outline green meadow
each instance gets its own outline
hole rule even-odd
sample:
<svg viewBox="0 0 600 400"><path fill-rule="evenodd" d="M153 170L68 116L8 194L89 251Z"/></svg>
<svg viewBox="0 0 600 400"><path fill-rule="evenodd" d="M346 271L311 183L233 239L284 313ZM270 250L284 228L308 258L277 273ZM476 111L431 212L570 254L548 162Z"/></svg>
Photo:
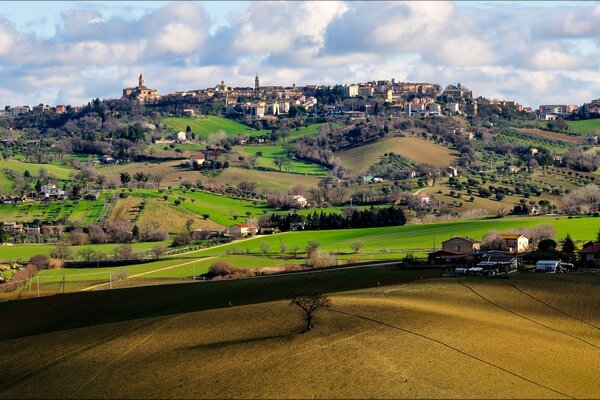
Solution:
<svg viewBox="0 0 600 400"><path fill-rule="evenodd" d="M234 150L245 156L247 158L254 155L258 152L262 152L262 156L257 159L257 166L273 169L279 171L279 167L275 163L277 157L287 157L288 154L284 146L280 145L271 145L253 146L242 146L234 147ZM328 174L328 170L320 166L313 164L299 161L288 158L288 164L282 167L281 172L289 172L310 175L317 175L324 176Z"/></svg>
<svg viewBox="0 0 600 400"><path fill-rule="evenodd" d="M176 131L186 131L187 126L190 126L192 132L198 136L205 137L222 131L229 135L244 134L250 136L256 136L268 133L267 131L261 130L256 130L232 120L223 117L208 115L210 116L190 117L170 117L162 118L161 122Z"/></svg>

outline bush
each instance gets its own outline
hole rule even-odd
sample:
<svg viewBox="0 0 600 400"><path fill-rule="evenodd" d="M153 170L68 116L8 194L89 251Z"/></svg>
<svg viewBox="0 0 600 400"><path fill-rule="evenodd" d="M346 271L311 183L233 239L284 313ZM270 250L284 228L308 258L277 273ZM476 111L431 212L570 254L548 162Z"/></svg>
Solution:
<svg viewBox="0 0 600 400"><path fill-rule="evenodd" d="M41 254L37 255L35 255L30 258L29 263L31 265L38 271L40 270L47 269L50 263L50 259L48 256Z"/></svg>
<svg viewBox="0 0 600 400"><path fill-rule="evenodd" d="M218 262L213 264L212 264L205 276L210 279L221 278L221 279L226 278L241 278L253 276L255 275L254 271L250 269L237 268L230 264L225 262Z"/></svg>

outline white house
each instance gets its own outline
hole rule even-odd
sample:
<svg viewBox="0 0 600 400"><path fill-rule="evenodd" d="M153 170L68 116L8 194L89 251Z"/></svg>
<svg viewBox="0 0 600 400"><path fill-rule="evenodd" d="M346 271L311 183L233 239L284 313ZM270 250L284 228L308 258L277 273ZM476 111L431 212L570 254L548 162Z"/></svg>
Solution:
<svg viewBox="0 0 600 400"><path fill-rule="evenodd" d="M292 201L302 208L304 208L308 206L308 202L306 198L304 196L298 195L293 195L295 196L291 196Z"/></svg>
<svg viewBox="0 0 600 400"><path fill-rule="evenodd" d="M50 184L42 186L41 190L44 195L45 198L60 198L65 197L65 191L56 187L57 186L53 184Z"/></svg>
<svg viewBox="0 0 600 400"><path fill-rule="evenodd" d="M239 223L241 224L236 224L229 227L229 232L230 236L235 236L233 237L242 236L246 236L256 234L258 230L255 228L250 226L250 225L243 223Z"/></svg>
<svg viewBox="0 0 600 400"><path fill-rule="evenodd" d="M193 154L191 155L189 160L190 164L190 166L194 167L194 164L201 165L205 162L205 155L202 153L196 153L198 154Z"/></svg>
<svg viewBox="0 0 600 400"><path fill-rule="evenodd" d="M517 234L506 234L504 235L500 235L499 237L503 242L507 250L511 253L517 253L517 254L525 252L529 249L529 240L526 236Z"/></svg>

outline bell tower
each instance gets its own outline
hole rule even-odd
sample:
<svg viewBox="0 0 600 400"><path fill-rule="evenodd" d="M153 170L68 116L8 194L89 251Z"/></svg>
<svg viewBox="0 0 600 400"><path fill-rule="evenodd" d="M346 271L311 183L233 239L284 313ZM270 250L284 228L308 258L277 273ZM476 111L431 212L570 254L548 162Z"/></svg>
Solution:
<svg viewBox="0 0 600 400"><path fill-rule="evenodd" d="M254 96L257 100L259 97L259 81L258 72L255 77L255 81Z"/></svg>
<svg viewBox="0 0 600 400"><path fill-rule="evenodd" d="M139 86L144 86L144 81L143 74L140 74L139 79Z"/></svg>

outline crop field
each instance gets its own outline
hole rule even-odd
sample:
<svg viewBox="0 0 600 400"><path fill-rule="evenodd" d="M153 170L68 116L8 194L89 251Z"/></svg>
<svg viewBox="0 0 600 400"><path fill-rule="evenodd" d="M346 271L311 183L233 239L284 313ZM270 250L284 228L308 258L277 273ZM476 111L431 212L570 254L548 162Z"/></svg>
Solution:
<svg viewBox="0 0 600 400"><path fill-rule="evenodd" d="M303 335L301 318L284 300L238 306L226 286L212 295L226 304L233 299L233 307L158 316L58 331L4 341L0 361L3 377L0 387L0 397L119 398L173 397L240 398L594 398L600 397L600 340L598 336L600 321L600 280L597 275L512 275L508 280L465 279L461 281L430 279L330 294L331 309L316 313L316 328ZM212 283L193 285L207 290L218 287Z"/></svg>
<svg viewBox="0 0 600 400"><path fill-rule="evenodd" d="M456 160L457 152L445 147L417 137L393 137L343 152L337 154L345 167L349 168L354 175L361 175L367 172L370 167L379 161L380 157L388 153L393 152L402 156L418 164L429 164L438 167L446 167Z"/></svg>
<svg viewBox="0 0 600 400"><path fill-rule="evenodd" d="M232 167L226 169L219 175L213 179L217 184L224 185L228 184L233 185L237 185L243 181L255 182L259 190L268 189L274 191L287 191L297 186L303 186L307 188L315 188L322 177L311 175L307 175L289 174L284 172L252 170Z"/></svg>
<svg viewBox="0 0 600 400"><path fill-rule="evenodd" d="M275 159L282 156L287 157L287 152L283 145L269 145L265 146L238 146L233 149L247 158L254 155L258 152L262 152L263 155L257 159L257 166L269 168L275 170L279 170L279 167L275 163ZM289 164L282 167L282 172L290 172L299 174L314 175L319 175L321 176L328 175L329 171L322 167L315 164L294 160L288 157Z"/></svg>
<svg viewBox="0 0 600 400"><path fill-rule="evenodd" d="M572 146L562 141L537 136L515 131L516 132L504 132L497 135L494 139L501 142L516 143L527 145L534 147L540 147L545 148L553 152L563 153L569 150Z"/></svg>
<svg viewBox="0 0 600 400"><path fill-rule="evenodd" d="M574 136L562 133L552 131L536 129L532 128L519 128L518 131L526 134L538 136L549 139L562 141L573 145L582 144L583 142L582 138L578 136Z"/></svg>
<svg viewBox="0 0 600 400"><path fill-rule="evenodd" d="M249 136L258 136L269 132L256 130L232 120L222 117L209 115L200 117L170 117L162 118L161 122L176 131L186 131L187 126L190 126L192 132L198 136L205 137L222 131L229 135L234 135L243 134Z"/></svg>
<svg viewBox="0 0 600 400"><path fill-rule="evenodd" d="M209 219L206 220L201 217L201 214L190 211L186 207L176 206L161 199L147 199L145 207L140 213L136 223L140 226L156 224L167 231L172 234L180 233L185 230L186 224L188 220L194 221L190 229L219 229L221 226Z"/></svg>
<svg viewBox="0 0 600 400"><path fill-rule="evenodd" d="M32 203L0 204L0 221L30 222L35 219L49 223L64 218L72 222L78 222L85 226L97 221L104 207L104 202L101 198L95 201L79 200L76 202L70 200L45 203Z"/></svg>

